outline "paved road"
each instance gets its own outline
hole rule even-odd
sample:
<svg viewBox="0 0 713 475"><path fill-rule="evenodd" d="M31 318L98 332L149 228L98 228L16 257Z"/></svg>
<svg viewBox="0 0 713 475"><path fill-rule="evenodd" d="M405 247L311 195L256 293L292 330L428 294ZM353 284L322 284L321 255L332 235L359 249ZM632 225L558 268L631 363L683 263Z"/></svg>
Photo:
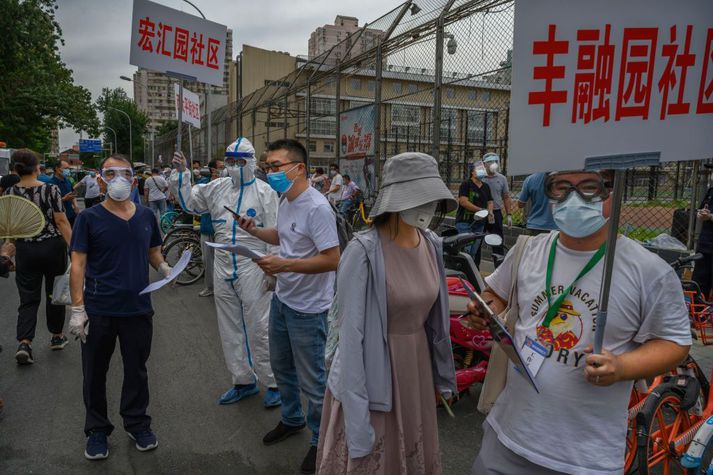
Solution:
<svg viewBox="0 0 713 475"><path fill-rule="evenodd" d="M14 362L17 293L13 277L0 280L0 343L5 349L0 355L0 393L5 401L5 411L0 417L0 474L31 473L101 473L116 474L143 473L178 473L296 474L308 445L309 435L305 432L275 446L262 446L261 437L279 421L279 411L265 411L258 396L228 407L217 406L217 398L229 386L229 378L223 362L212 300L196 296L201 286L166 288L154 294L154 343L149 365L151 396L150 412L154 419L153 427L159 439L160 446L155 452L139 453L123 432L118 410L122 369L117 347L108 378L108 397L110 418L117 428L110 438L110 457L107 461L91 462L84 460L83 407L81 389L82 381L78 342L72 341L63 351L53 352L48 349L49 338L42 309L34 349L35 365L20 368ZM453 407L457 418L453 420L439 410L439 431L445 474L466 474L480 445L482 417L475 410L475 397L466 397Z"/></svg>

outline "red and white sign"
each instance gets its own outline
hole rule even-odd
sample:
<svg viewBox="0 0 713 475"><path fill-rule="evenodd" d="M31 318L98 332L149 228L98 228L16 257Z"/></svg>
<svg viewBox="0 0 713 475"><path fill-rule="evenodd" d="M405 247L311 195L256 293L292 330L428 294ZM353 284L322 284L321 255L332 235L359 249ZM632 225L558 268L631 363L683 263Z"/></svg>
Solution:
<svg viewBox="0 0 713 475"><path fill-rule="evenodd" d="M183 87L183 104L182 121L191 125L197 128L200 128L201 118L200 103L199 96L195 93ZM176 118L178 118L178 108L180 103L179 86L178 84L174 84L175 104L175 108Z"/></svg>
<svg viewBox="0 0 713 475"><path fill-rule="evenodd" d="M516 0L508 172L513 175L542 171L583 169L586 158L658 151L662 162L713 158L713 3L709 0L626 0Z"/></svg>
<svg viewBox="0 0 713 475"><path fill-rule="evenodd" d="M147 0L134 0L131 37L130 64L160 72L175 73L194 78L198 81L219 86L223 86L224 59L227 34L227 27Z"/></svg>

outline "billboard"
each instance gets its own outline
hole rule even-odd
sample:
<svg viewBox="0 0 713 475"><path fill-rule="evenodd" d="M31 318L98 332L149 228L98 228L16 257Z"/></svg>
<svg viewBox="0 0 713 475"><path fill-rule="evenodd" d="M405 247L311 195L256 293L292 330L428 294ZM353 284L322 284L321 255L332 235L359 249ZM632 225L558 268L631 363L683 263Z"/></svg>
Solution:
<svg viewBox="0 0 713 475"><path fill-rule="evenodd" d="M147 0L134 0L130 52L130 64L164 73L174 73L193 78L200 82L219 86L223 85L224 62L227 33L227 27Z"/></svg>
<svg viewBox="0 0 713 475"><path fill-rule="evenodd" d="M341 112L339 118L339 130L340 140L337 145L340 149L340 171L342 175L348 175L363 192L367 196L372 196L376 191L375 168L375 154L374 137L376 110L375 105L371 104Z"/></svg>
<svg viewBox="0 0 713 475"><path fill-rule="evenodd" d="M102 141L99 139L79 139L79 152L85 152L102 153Z"/></svg>
<svg viewBox="0 0 713 475"><path fill-rule="evenodd" d="M598 0L517 0L515 8L515 19L508 172L514 175L543 171L583 169L588 158L642 154L660 154L661 162L713 158L713 2L706 0L688 0L681 2L658 0Z"/></svg>
<svg viewBox="0 0 713 475"><path fill-rule="evenodd" d="M200 104L199 96L195 93L183 87L183 110L182 121L191 125L197 128L200 128L201 119ZM176 120L178 117L178 109L180 100L179 96L179 85L174 83L175 105Z"/></svg>

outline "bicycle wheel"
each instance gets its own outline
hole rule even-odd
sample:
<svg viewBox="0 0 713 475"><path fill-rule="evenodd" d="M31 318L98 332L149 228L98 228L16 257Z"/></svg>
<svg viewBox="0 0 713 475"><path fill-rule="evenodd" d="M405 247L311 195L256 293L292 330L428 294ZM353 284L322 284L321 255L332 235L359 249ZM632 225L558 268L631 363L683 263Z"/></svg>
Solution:
<svg viewBox="0 0 713 475"><path fill-rule="evenodd" d="M643 401L642 395L634 388L630 396L629 410L626 443L624 474L629 472L635 464L637 453L637 429L636 416L640 409L640 405Z"/></svg>
<svg viewBox="0 0 713 475"><path fill-rule="evenodd" d="M162 244L162 254L171 242L177 239L184 238L192 238L200 240L200 234L191 227L173 227L164 237Z"/></svg>
<svg viewBox="0 0 713 475"><path fill-rule="evenodd" d="M648 397L643 409L637 416L637 424L639 429L638 444L638 466L640 475L648 475L655 468L655 473L672 474L672 467L680 467L679 462L673 459L669 450L669 445L681 432L689 427L687 411L683 411L680 406L681 402L681 395L669 388L663 388L660 393L654 392ZM680 469L675 473L680 473L684 470Z"/></svg>
<svg viewBox="0 0 713 475"><path fill-rule="evenodd" d="M192 237L181 237L170 242L163 253L164 258L169 265L174 266L181 257L184 251L189 250L192 254L191 258L185 270L176 278L176 283L182 285L188 285L196 282L203 276L205 271L202 260L202 254L200 240Z"/></svg>
<svg viewBox="0 0 713 475"><path fill-rule="evenodd" d="M161 215L160 222L160 227L163 233L168 233L173 226L177 219L180 214L174 211L169 211Z"/></svg>

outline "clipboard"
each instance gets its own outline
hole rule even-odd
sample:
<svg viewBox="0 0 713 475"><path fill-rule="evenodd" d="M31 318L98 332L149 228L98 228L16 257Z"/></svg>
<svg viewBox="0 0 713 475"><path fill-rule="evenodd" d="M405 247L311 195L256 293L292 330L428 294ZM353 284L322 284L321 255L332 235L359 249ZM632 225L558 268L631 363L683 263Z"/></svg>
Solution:
<svg viewBox="0 0 713 475"><path fill-rule="evenodd" d="M493 338L511 361L514 365L515 369L528 381L535 391L539 394L539 389L536 384L534 378L516 346L514 338L509 332L502 321L495 314L486 302L482 298L482 297L473 291L462 278L459 278L469 297L473 300L478 301L488 314L489 320L489 329Z"/></svg>

